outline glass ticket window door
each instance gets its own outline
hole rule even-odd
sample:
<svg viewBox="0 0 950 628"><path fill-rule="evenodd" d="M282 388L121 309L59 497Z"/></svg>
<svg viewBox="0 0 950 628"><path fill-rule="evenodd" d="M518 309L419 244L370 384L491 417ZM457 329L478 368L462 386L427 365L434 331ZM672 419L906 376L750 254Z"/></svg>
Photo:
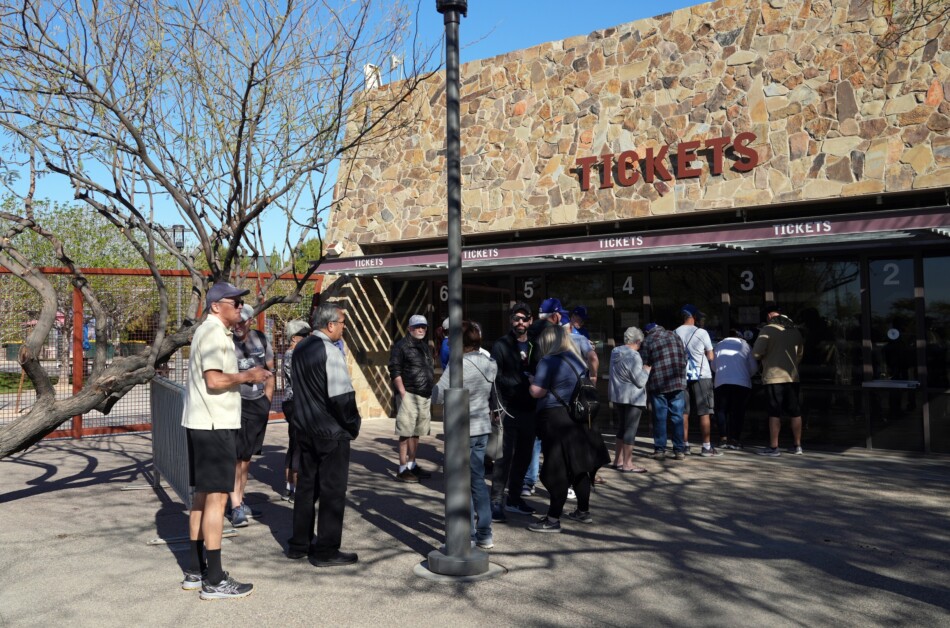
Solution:
<svg viewBox="0 0 950 628"><path fill-rule="evenodd" d="M870 318L869 339L871 377L862 383L868 394L867 398L871 446L876 448L923 451L922 398L920 388L920 376L917 360L917 306L914 262L912 258L873 260L869 261L869 310Z"/></svg>

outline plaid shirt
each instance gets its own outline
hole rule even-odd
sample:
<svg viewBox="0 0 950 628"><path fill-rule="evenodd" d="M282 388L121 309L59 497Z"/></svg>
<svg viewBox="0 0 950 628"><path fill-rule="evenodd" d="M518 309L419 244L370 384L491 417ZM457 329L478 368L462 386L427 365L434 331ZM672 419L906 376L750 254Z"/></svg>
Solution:
<svg viewBox="0 0 950 628"><path fill-rule="evenodd" d="M648 392L655 394L680 391L686 389L686 370L687 360L683 341L673 332L658 325L648 333L639 351L644 363L652 368L647 384Z"/></svg>

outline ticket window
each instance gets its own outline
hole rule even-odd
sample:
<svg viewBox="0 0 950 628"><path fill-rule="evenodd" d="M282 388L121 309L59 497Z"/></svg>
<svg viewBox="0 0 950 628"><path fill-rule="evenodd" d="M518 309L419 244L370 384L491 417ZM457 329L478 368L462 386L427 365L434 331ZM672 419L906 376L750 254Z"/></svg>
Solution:
<svg viewBox="0 0 950 628"><path fill-rule="evenodd" d="M599 375L606 373L605 361L609 359L608 338L612 333L612 317L608 305L608 297L610 293L610 274L601 272L574 272L570 273L552 273L547 276L547 296L558 298L569 313L579 306L585 306L588 317L583 324L596 351L601 365Z"/></svg>
<svg viewBox="0 0 950 628"><path fill-rule="evenodd" d="M715 265L670 267L660 266L651 268L649 278L649 291L652 321L672 330L682 324L682 306L690 303L705 314L705 321L696 321L708 331L713 342L722 338L724 321L722 315L723 271L721 266Z"/></svg>
<svg viewBox="0 0 950 628"><path fill-rule="evenodd" d="M763 314L762 307L765 303L766 281L766 270L764 265L747 263L738 265L733 265L728 268L728 328L738 330L748 342L752 344L763 321ZM724 329L723 334L728 335L728 329Z"/></svg>

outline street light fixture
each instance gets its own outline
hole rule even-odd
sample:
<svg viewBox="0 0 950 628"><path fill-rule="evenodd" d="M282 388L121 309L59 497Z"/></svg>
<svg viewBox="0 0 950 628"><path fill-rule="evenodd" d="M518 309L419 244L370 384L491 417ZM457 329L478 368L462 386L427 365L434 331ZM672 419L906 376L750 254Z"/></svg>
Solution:
<svg viewBox="0 0 950 628"><path fill-rule="evenodd" d="M475 576L489 572L488 554L480 550L471 548L470 539L471 495L471 476L469 468L469 393L463 387L461 229L460 123L459 68L459 24L462 16L467 16L467 0L436 0L436 10L444 16L446 61L446 148L448 245L448 303L449 309L450 385L445 395L445 551L435 550L428 554L428 568L433 573L450 576Z"/></svg>

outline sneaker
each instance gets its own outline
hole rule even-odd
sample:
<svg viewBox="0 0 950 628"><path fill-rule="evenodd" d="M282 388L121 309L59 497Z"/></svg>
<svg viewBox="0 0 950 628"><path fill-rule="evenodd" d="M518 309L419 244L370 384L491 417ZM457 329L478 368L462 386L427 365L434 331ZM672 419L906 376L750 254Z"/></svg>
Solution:
<svg viewBox="0 0 950 628"><path fill-rule="evenodd" d="M259 510L253 509L246 504L246 502L241 504L241 508L247 518L259 518L263 513Z"/></svg>
<svg viewBox="0 0 950 628"><path fill-rule="evenodd" d="M730 442L723 446L724 449L731 450L742 450L743 448L742 444L737 441L732 441L734 442Z"/></svg>
<svg viewBox="0 0 950 628"><path fill-rule="evenodd" d="M688 452L680 451L674 453L674 460L678 461L682 461L685 460L685 456L689 453Z"/></svg>
<svg viewBox="0 0 950 628"><path fill-rule="evenodd" d="M493 502L491 505L491 510L492 514L491 516L492 522L506 522L506 517L504 509L500 502Z"/></svg>
<svg viewBox="0 0 950 628"><path fill-rule="evenodd" d="M714 447L710 446L711 447L702 447L700 454L701 457L720 457L724 454Z"/></svg>
<svg viewBox="0 0 950 628"><path fill-rule="evenodd" d="M476 541L474 546L483 549L491 549L495 547L493 541L490 537L489 539L480 540Z"/></svg>
<svg viewBox="0 0 950 628"><path fill-rule="evenodd" d="M293 497L293 490L289 489L286 489L281 495L281 500L284 501L291 501Z"/></svg>
<svg viewBox="0 0 950 628"><path fill-rule="evenodd" d="M781 453L778 447L766 447L761 451L757 452L758 455L774 457L780 457Z"/></svg>
<svg viewBox="0 0 950 628"><path fill-rule="evenodd" d="M188 591L199 590L202 586L202 574L200 573L189 571L184 571L183 573L184 577L181 583L181 589Z"/></svg>
<svg viewBox="0 0 950 628"><path fill-rule="evenodd" d="M577 498L575 492L572 488L568 488L567 497L568 500L576 500Z"/></svg>
<svg viewBox="0 0 950 628"><path fill-rule="evenodd" d="M395 476L397 481L409 483L419 483L419 477L407 468Z"/></svg>
<svg viewBox="0 0 950 628"><path fill-rule="evenodd" d="M236 528L246 527L249 525L248 518L243 509L239 507L232 510L229 516L230 521L232 526Z"/></svg>
<svg viewBox="0 0 950 628"><path fill-rule="evenodd" d="M787 451L787 453L794 455L803 455L803 450L801 446L799 445L798 445L790 447Z"/></svg>
<svg viewBox="0 0 950 628"><path fill-rule="evenodd" d="M429 479L432 477L432 473L424 469L417 464L410 469L410 471L416 478L421 479Z"/></svg>
<svg viewBox="0 0 950 628"><path fill-rule="evenodd" d="M560 520L551 520L545 516L530 524L529 523L528 529L533 532L546 533L560 533L561 531Z"/></svg>
<svg viewBox="0 0 950 628"><path fill-rule="evenodd" d="M586 524L593 524L593 519L589 512L584 512L576 510L567 514L568 518L574 521Z"/></svg>
<svg viewBox="0 0 950 628"><path fill-rule="evenodd" d="M684 454L687 455L691 455L691 445L688 443L685 444Z"/></svg>
<svg viewBox="0 0 950 628"><path fill-rule="evenodd" d="M287 500L290 504L294 504L295 498L295 491L291 491L289 496Z"/></svg>
<svg viewBox="0 0 950 628"><path fill-rule="evenodd" d="M655 450L652 456L652 459L660 461L664 460L666 456L666 454L665 450Z"/></svg>
<svg viewBox="0 0 950 628"><path fill-rule="evenodd" d="M523 501L514 504L508 501L505 506L504 511L525 515L531 515L535 514L536 510L528 505Z"/></svg>
<svg viewBox="0 0 950 628"><path fill-rule="evenodd" d="M253 585L249 583L240 583L235 580L226 574L224 580L216 584L211 583L206 581L202 581L200 596L202 600L213 599L241 598L247 596L253 591Z"/></svg>
<svg viewBox="0 0 950 628"><path fill-rule="evenodd" d="M532 485L523 485L521 492L521 497L529 497L535 494L535 487Z"/></svg>

